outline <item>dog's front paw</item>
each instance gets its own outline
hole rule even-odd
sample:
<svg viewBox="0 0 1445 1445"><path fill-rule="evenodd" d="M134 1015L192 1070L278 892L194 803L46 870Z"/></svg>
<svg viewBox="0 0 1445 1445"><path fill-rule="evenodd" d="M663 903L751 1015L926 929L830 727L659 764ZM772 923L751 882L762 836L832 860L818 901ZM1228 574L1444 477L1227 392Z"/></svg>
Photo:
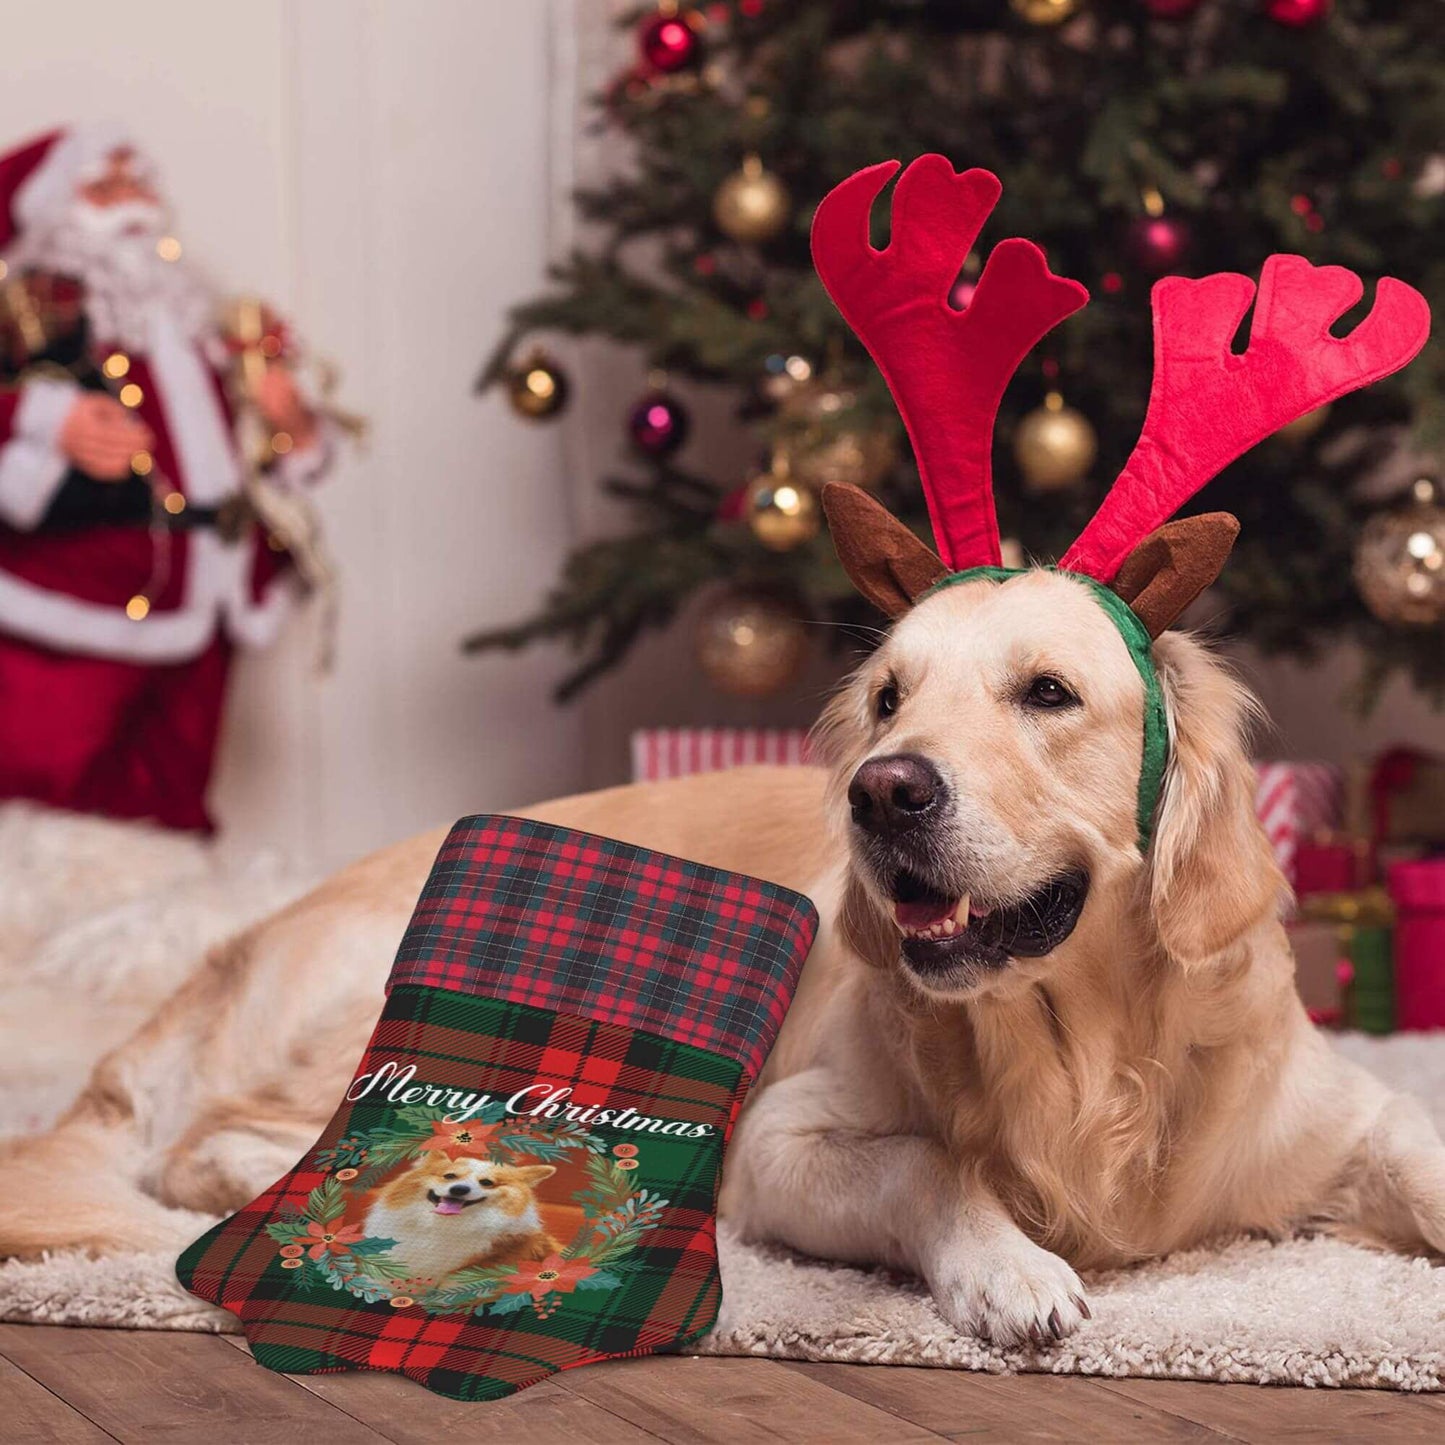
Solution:
<svg viewBox="0 0 1445 1445"><path fill-rule="evenodd" d="M1010 1240L955 1247L930 1274L929 1283L937 1308L956 1329L1006 1347L1026 1343L1044 1346L1064 1338L1091 1316L1081 1283L1073 1269L1063 1260L1020 1235Z"/></svg>

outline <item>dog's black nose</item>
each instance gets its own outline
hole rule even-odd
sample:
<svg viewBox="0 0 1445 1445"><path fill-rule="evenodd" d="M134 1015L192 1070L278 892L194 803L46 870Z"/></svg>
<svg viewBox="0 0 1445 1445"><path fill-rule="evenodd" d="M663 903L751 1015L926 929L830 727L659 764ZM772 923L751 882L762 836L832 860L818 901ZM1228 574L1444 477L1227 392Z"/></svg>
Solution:
<svg viewBox="0 0 1445 1445"><path fill-rule="evenodd" d="M470 1187L466 1184L452 1184L447 1191L452 1198L464 1198L468 1196L470 1192Z"/></svg>
<svg viewBox="0 0 1445 1445"><path fill-rule="evenodd" d="M945 795L945 783L928 759L912 754L900 754L868 760L858 768L849 786L848 797L854 822L865 831L881 835L901 833L918 826L929 818Z"/></svg>

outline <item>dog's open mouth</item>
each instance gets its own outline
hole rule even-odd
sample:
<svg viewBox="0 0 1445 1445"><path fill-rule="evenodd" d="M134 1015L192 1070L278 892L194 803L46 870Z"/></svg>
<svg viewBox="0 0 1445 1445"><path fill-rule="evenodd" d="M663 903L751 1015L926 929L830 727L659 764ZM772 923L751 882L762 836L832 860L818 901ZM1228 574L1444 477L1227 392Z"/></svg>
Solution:
<svg viewBox="0 0 1445 1445"><path fill-rule="evenodd" d="M889 885L896 924L902 936L902 951L909 965L922 976L965 964L1001 967L1011 958L1044 956L1064 942L1078 923L1088 892L1088 875L1080 870L1062 873L1017 903L990 907L967 896L949 896L905 868L894 874Z"/></svg>
<svg viewBox="0 0 1445 1445"><path fill-rule="evenodd" d="M434 1206L435 1213L443 1215L455 1215L461 1213L464 1209L481 1201L484 1195L478 1195L465 1199L459 1199L441 1196L434 1190L428 1190L427 1198Z"/></svg>

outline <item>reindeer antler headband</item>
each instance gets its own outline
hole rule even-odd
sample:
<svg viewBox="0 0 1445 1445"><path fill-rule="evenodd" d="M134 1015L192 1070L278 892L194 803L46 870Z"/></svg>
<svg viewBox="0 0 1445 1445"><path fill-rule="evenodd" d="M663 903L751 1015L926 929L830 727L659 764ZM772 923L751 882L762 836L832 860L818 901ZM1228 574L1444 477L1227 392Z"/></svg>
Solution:
<svg viewBox="0 0 1445 1445"><path fill-rule="evenodd" d="M1146 687L1145 738L1139 795L1140 849L1146 848L1167 752L1162 702L1150 644L1221 571L1239 529L1235 518L1218 512L1169 523L1172 514L1230 462L1289 422L1403 367L1429 335L1429 306L1416 290L1393 278L1381 278L1372 310L1345 338L1333 337L1329 327L1364 294L1360 278L1340 266L1316 267L1300 256L1273 255L1264 264L1258 290L1243 274L1164 278L1153 289L1155 373L1141 437L1102 505L1057 565L1084 580L1119 627ZM859 590L890 616L899 616L932 589L981 576L1004 579L991 483L992 430L1006 384L1033 345L1089 299L1082 284L1053 274L1037 245L1015 237L994 246L966 311L954 310L947 295L1002 189L997 177L979 168L956 174L946 157L926 154L904 169L894 193L890 245L880 252L867 239L871 207L901 163L890 160L855 173L824 197L813 219L812 246L816 269L834 302L881 369L910 435L938 548L936 555L865 492L833 483L824 489L824 503L840 559ZM1255 310L1248 350L1235 355L1230 344L1253 299Z"/></svg>

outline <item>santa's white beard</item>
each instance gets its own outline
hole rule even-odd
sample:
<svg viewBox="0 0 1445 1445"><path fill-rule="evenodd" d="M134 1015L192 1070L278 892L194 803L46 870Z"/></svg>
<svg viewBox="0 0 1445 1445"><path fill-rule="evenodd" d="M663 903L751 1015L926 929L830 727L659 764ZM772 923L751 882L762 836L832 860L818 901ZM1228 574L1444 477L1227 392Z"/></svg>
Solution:
<svg viewBox="0 0 1445 1445"><path fill-rule="evenodd" d="M164 310L186 338L202 343L214 336L216 301L206 284L181 261L162 261L156 246L164 231L164 215L159 205L135 200L102 207L77 199L64 217L41 234L27 234L10 255L11 264L57 272L77 279L84 287L84 308L95 341L142 353L150 349L149 320L157 309Z"/></svg>

